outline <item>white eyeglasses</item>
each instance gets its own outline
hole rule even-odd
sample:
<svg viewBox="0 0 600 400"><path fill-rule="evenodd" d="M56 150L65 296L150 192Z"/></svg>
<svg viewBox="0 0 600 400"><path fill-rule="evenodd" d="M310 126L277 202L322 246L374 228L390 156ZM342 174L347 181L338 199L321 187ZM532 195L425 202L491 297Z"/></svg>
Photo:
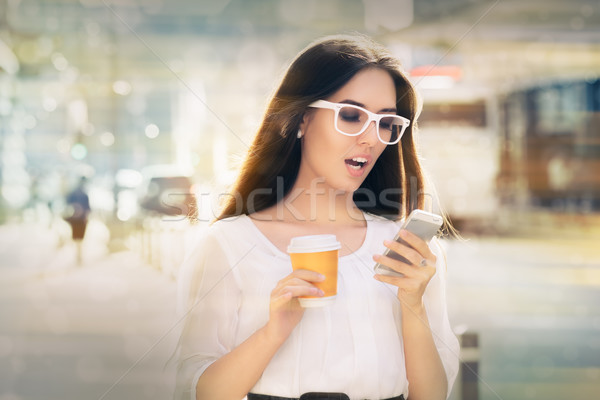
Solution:
<svg viewBox="0 0 600 400"><path fill-rule="evenodd" d="M376 122L378 140L385 144L395 144L399 142L404 132L410 123L409 119L393 114L378 114L370 112L362 107L350 104L338 103L334 103L323 100L317 100L309 105L309 107L325 109L330 109L335 111L334 125L336 130L341 133L348 136L357 136L363 133L372 121Z"/></svg>

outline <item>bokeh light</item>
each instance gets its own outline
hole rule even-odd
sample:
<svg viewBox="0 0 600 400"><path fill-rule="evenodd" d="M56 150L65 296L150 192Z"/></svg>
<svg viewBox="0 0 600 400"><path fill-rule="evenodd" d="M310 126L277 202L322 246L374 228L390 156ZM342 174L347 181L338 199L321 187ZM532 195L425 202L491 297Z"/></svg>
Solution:
<svg viewBox="0 0 600 400"><path fill-rule="evenodd" d="M108 147L112 146L115 142L115 138L113 134L110 132L106 131L101 134L100 135L100 141L102 145Z"/></svg>
<svg viewBox="0 0 600 400"><path fill-rule="evenodd" d="M153 124L150 124L146 126L145 131L145 135L149 138L153 139L157 137L160 133L160 131L157 125Z"/></svg>
<svg viewBox="0 0 600 400"><path fill-rule="evenodd" d="M69 64L66 58L60 53L53 53L51 57L52 63L57 70L60 71L64 71L68 68Z"/></svg>
<svg viewBox="0 0 600 400"><path fill-rule="evenodd" d="M120 95L122 96L126 96L131 93L132 87L130 83L126 81L122 80L118 80L113 83L112 88L115 93Z"/></svg>
<svg viewBox="0 0 600 400"><path fill-rule="evenodd" d="M86 158L88 153L87 147L84 144L80 143L75 143L71 148L70 155L76 160L82 160Z"/></svg>

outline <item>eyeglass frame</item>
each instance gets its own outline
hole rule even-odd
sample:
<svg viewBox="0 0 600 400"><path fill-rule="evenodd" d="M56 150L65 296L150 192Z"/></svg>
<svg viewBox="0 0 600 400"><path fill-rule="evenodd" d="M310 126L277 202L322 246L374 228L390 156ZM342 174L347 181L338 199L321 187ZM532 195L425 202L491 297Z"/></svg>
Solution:
<svg viewBox="0 0 600 400"><path fill-rule="evenodd" d="M334 128L340 133L347 136L358 136L365 132L372 121L376 121L376 130L379 141L387 145L398 144L411 121L406 118L396 114L380 114L374 113L362 107L353 104L343 103L335 103L320 99L308 105L308 107L323 109L335 110L334 119ZM368 119L358 133L351 134L344 132L338 128L339 110L344 107L348 107L357 109L366 113L368 117ZM404 122L397 139L391 143L383 140L380 135L379 127L381 119L386 117L395 117L399 118Z"/></svg>

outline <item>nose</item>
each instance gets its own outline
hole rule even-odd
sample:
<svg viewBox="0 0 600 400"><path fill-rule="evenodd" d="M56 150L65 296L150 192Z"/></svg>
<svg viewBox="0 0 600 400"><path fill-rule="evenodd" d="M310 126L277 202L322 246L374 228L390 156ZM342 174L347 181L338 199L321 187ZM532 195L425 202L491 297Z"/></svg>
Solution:
<svg viewBox="0 0 600 400"><path fill-rule="evenodd" d="M377 121L370 121L367 127L363 133L359 137L359 144L366 144L371 147L375 145L379 140L377 134Z"/></svg>

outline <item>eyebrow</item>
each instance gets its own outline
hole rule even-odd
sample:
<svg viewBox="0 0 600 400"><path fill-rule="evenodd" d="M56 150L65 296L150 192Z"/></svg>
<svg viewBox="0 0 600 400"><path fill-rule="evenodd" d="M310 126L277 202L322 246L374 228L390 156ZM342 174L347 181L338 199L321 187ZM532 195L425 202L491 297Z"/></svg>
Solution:
<svg viewBox="0 0 600 400"><path fill-rule="evenodd" d="M347 99L342 101L338 103L349 104L361 107L367 109L365 105L359 102L354 101L354 100ZM396 108L385 108L380 110L376 113L391 113L389 112L396 114L397 110Z"/></svg>

